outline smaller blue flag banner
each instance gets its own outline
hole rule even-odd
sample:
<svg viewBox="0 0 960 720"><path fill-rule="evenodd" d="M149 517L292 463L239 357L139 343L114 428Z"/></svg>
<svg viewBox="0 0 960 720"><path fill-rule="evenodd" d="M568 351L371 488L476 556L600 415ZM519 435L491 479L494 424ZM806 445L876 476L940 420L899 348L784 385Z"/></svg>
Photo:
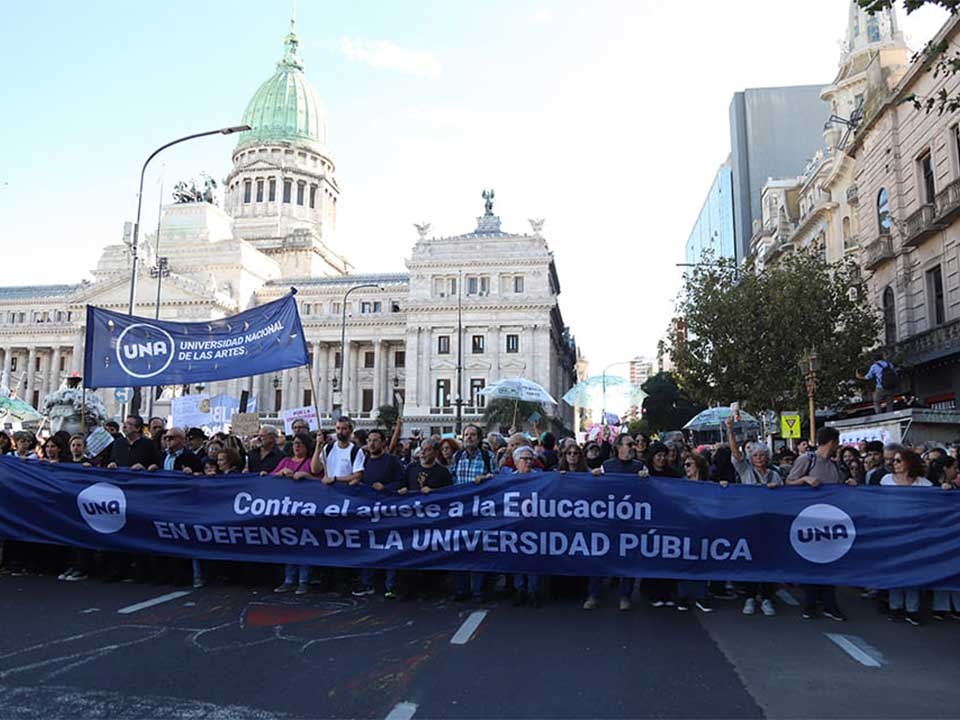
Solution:
<svg viewBox="0 0 960 720"><path fill-rule="evenodd" d="M88 469L0 457L0 538L181 557L353 567L437 569L521 573L835 584L875 588L960 588L960 491L918 488L824 486L770 489L661 478L638 479L634 476L542 473L500 475L490 481L402 495L366 487L236 474L215 477Z"/></svg>
<svg viewBox="0 0 960 720"><path fill-rule="evenodd" d="M86 336L84 367L85 385L90 388L172 385L245 377L305 365L310 361L295 298L292 292L283 298L223 319L188 323L161 321L117 313L92 306L87 307Z"/></svg>

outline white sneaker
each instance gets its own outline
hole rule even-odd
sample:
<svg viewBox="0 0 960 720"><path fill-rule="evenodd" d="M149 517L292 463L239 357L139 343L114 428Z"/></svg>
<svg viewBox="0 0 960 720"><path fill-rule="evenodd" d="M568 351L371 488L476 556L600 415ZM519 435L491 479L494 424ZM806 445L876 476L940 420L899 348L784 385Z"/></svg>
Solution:
<svg viewBox="0 0 960 720"><path fill-rule="evenodd" d="M768 598L763 600L761 604L761 609L762 613L766 616L772 616L776 615L776 609L771 599Z"/></svg>
<svg viewBox="0 0 960 720"><path fill-rule="evenodd" d="M755 614L756 610L756 604L755 599L751 597L746 599L743 606L742 613L746 615L751 615Z"/></svg>

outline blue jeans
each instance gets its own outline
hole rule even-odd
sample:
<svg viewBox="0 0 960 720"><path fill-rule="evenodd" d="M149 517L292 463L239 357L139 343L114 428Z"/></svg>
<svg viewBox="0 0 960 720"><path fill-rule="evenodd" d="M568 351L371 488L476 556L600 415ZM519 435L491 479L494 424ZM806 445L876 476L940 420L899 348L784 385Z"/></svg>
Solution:
<svg viewBox="0 0 960 720"><path fill-rule="evenodd" d="M294 584L305 585L309 584L310 570L310 565L304 565L286 564L284 567L284 583L290 585Z"/></svg>
<svg viewBox="0 0 960 720"><path fill-rule="evenodd" d="M919 613L920 603L920 593L918 589L914 588L897 588L889 590L889 606L891 610L902 610L906 605L906 611L911 614Z"/></svg>
<svg viewBox="0 0 960 720"><path fill-rule="evenodd" d="M365 588L373 588L375 575L378 570L370 568L362 568L360 571L360 583ZM385 591L391 591L395 588L397 571L394 569L389 569L385 571L386 575L385 580Z"/></svg>
<svg viewBox="0 0 960 720"><path fill-rule="evenodd" d="M678 582L678 599L687 601L692 600L702 600L707 598L708 592L708 585L707 581L696 581L682 580Z"/></svg>
<svg viewBox="0 0 960 720"><path fill-rule="evenodd" d="M935 590L933 597L933 610L937 612L950 612L952 610L956 612L960 612L960 591Z"/></svg>
<svg viewBox="0 0 960 720"><path fill-rule="evenodd" d="M629 599L632 595L635 583L635 578L619 578L617 580L619 587L619 597ZM603 577L590 577L588 584L588 596L595 598L600 598Z"/></svg>
<svg viewBox="0 0 960 720"><path fill-rule="evenodd" d="M805 610L815 611L818 599L822 602L823 609L829 611L838 609L836 597L836 588L833 586L819 585L803 585L804 598L803 605Z"/></svg>
<svg viewBox="0 0 960 720"><path fill-rule="evenodd" d="M540 575L533 575L515 574L513 577L513 586L516 592L523 592L525 587L528 594L534 595L539 592L540 582Z"/></svg>
<svg viewBox="0 0 960 720"><path fill-rule="evenodd" d="M455 575L455 591L457 595L465 596L469 592L474 598L483 596L485 574L478 572L457 572Z"/></svg>

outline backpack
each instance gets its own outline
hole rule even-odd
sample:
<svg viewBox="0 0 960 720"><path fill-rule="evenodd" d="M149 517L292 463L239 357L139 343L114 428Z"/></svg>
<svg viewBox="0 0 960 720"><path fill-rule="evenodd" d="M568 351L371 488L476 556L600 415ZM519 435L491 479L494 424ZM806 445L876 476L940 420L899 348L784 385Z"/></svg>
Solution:
<svg viewBox="0 0 960 720"><path fill-rule="evenodd" d="M888 390L892 390L896 388L899 382L897 371L891 364L885 361L881 361L881 369L880 384L883 389Z"/></svg>
<svg viewBox="0 0 960 720"><path fill-rule="evenodd" d="M483 449L484 448L479 448L483 463L485 474L492 474L491 465L491 452ZM452 459L452 467L454 468L459 464L460 460L465 454L465 450L461 449L456 452Z"/></svg>
<svg viewBox="0 0 960 720"><path fill-rule="evenodd" d="M360 447L354 443L351 447L350 457L351 465L352 466L360 450ZM329 459L329 455L332 450L334 446L335 442L331 441L326 444L324 452L325 461Z"/></svg>

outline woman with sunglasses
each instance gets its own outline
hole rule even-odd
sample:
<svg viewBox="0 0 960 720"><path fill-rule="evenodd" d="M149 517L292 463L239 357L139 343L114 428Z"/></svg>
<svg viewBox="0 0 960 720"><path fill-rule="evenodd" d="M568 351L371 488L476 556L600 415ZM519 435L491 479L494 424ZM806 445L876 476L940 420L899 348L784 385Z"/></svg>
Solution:
<svg viewBox="0 0 960 720"><path fill-rule="evenodd" d="M566 445L560 455L557 471L561 473L572 472L590 472L586 462L583 451L575 442Z"/></svg>
<svg viewBox="0 0 960 720"><path fill-rule="evenodd" d="M713 611L709 598L708 587L708 580L680 580L677 584L677 610L682 612L690 610L691 605L695 605L700 611L708 613ZM709 481L709 465L705 457L697 453L684 453L682 464L684 479L692 481Z"/></svg>
<svg viewBox="0 0 960 720"><path fill-rule="evenodd" d="M513 581L514 595L513 606L521 606L529 603L532 607L541 608L540 585L541 576L537 574L513 574ZM513 474L528 474L540 471L534 465L536 458L533 448L526 446L520 446L514 450L512 456L515 467Z"/></svg>
<svg viewBox="0 0 960 720"><path fill-rule="evenodd" d="M893 460L893 472L886 475L880 481L881 486L891 487L895 486L904 487L932 487L932 483L923 475L924 469L923 463L919 454L911 450L904 449L895 453ZM890 613L889 620L894 621L903 620L914 626L920 625L920 588L890 588L889 593L889 605Z"/></svg>

